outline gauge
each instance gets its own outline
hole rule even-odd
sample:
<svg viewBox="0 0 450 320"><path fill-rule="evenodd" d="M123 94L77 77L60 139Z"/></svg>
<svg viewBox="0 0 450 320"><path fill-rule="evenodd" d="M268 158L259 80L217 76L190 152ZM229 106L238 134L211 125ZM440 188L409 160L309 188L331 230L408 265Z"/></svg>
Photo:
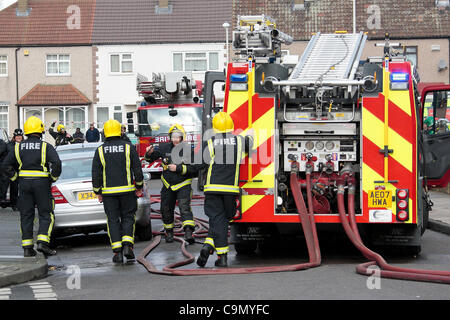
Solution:
<svg viewBox="0 0 450 320"><path fill-rule="evenodd" d="M325 146L324 142L320 141L316 143L316 150L322 150Z"/></svg>
<svg viewBox="0 0 450 320"><path fill-rule="evenodd" d="M312 141L308 141L305 145L306 149L308 150L312 150L314 147L314 142Z"/></svg>
<svg viewBox="0 0 450 320"><path fill-rule="evenodd" d="M330 141L328 141L325 146L326 146L326 149L329 150L333 150L335 146L334 142Z"/></svg>

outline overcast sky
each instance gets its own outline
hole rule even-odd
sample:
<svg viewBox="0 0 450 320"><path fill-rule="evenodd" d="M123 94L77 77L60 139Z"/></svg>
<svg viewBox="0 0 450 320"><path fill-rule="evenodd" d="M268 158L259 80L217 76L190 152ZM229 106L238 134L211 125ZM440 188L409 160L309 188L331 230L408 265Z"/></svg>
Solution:
<svg viewBox="0 0 450 320"><path fill-rule="evenodd" d="M17 2L17 0L0 0L0 10L2 10L7 7L11 5L13 3Z"/></svg>

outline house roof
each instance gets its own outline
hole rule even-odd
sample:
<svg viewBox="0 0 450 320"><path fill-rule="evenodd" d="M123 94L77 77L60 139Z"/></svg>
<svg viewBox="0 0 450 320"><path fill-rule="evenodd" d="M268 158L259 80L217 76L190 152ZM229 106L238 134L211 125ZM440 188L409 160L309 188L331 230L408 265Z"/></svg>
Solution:
<svg viewBox="0 0 450 320"><path fill-rule="evenodd" d="M171 7L171 13L158 13L157 0L97 0L96 6L94 30L92 42L98 44L133 43L173 43L196 42L225 42L225 30L221 25L226 21L230 22L232 18L232 0L213 1L209 0L168 0Z"/></svg>
<svg viewBox="0 0 450 320"><path fill-rule="evenodd" d="M450 37L450 10L438 8L433 0L424 1L414 0L385 0L381 1L367 0L356 0L357 31L368 32L369 38L384 38L386 31L390 34L392 38L411 38ZM244 0L235 0L233 7L233 16L236 20L238 15L254 15L265 14L277 20L277 27L282 31L293 36L295 40L309 40L313 32L332 33L338 30L346 30L350 32L353 30L352 7L352 1L346 0L310 0L306 10L293 10L293 0L279 0L275 1L267 0L252 1Z"/></svg>
<svg viewBox="0 0 450 320"><path fill-rule="evenodd" d="M95 0L28 0L29 16L19 16L15 13L19 3L13 4L0 12L0 45L39 45L90 44L91 40L95 6Z"/></svg>
<svg viewBox="0 0 450 320"><path fill-rule="evenodd" d="M18 101L17 106L59 106L80 105L84 105L91 104L91 101L83 94L71 84L61 85L51 85L37 84L26 94Z"/></svg>

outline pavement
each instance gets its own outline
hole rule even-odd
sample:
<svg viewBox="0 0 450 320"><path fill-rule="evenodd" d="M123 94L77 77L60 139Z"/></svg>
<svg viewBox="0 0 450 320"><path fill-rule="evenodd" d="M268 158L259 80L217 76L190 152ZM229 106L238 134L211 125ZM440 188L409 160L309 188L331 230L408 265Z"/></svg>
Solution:
<svg viewBox="0 0 450 320"><path fill-rule="evenodd" d="M0 288L16 284L24 283L30 281L46 277L48 270L48 265L47 261L43 255L39 253L36 257L30 258L24 258L21 243L19 229L19 212L14 212L9 208L0 211L0 223L4 232L0 232ZM450 195L445 193L437 192L431 192L431 199L434 204L433 209L430 213L429 225L429 229L446 234L450 234Z"/></svg>
<svg viewBox="0 0 450 320"><path fill-rule="evenodd" d="M48 270L48 266L47 261L43 255L39 253L35 257L25 258L23 256L23 251L21 247L21 240L19 228L19 213L8 208L0 211L0 223L3 227L0 236L0 288L16 284L27 282L32 280L44 278L47 274Z"/></svg>
<svg viewBox="0 0 450 320"><path fill-rule="evenodd" d="M431 211L429 215L429 223L428 228L432 230L450 235L450 194L439 192L432 191L430 194L431 200L434 204Z"/></svg>

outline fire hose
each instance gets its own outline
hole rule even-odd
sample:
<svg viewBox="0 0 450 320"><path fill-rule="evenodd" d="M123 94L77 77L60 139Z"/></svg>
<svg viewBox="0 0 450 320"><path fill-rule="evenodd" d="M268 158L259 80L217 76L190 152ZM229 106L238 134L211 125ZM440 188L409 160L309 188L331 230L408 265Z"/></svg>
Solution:
<svg viewBox="0 0 450 320"><path fill-rule="evenodd" d="M136 259L151 273L166 275L177 275L181 276L200 275L235 274L262 273L304 270L319 266L322 262L313 209L311 185L311 172L307 170L306 175L306 190L308 205L307 210L297 177L298 171L292 170L290 180L290 184L306 241L309 257L309 262L300 264L264 267L259 267L212 269L175 269L194 262L194 256L187 251L185 241L177 236L183 234L177 229L175 233L175 240L181 243L181 251L186 259L181 261L170 264L159 270L145 257L160 244L163 232L159 232L147 248ZM444 283L450 283L450 271L413 269L397 267L389 265L382 256L366 247L363 243L358 230L355 215L355 179L352 172L346 172L335 178L338 189L338 211L345 233L353 244L369 262L361 264L356 267L356 273L369 276L374 273L368 268L375 265L380 268L380 276L386 278ZM206 237L208 226L205 220L195 218L195 223L200 229L193 234L197 238ZM348 186L348 218L346 212L344 196L346 182ZM152 215L152 218L160 218L160 215Z"/></svg>
<svg viewBox="0 0 450 320"><path fill-rule="evenodd" d="M181 250L186 259L166 266L162 270L158 270L146 257L153 250L158 246L161 241L161 233L158 233L149 246L145 248L143 252L138 256L137 261L140 263L151 273L166 275L177 275L181 276L204 275L231 274L266 273L273 272L296 271L303 270L319 266L321 263L321 259L319 245L313 211L311 205L308 213L303 196L297 179L298 167L291 172L291 187L301 222L307 245L309 257L309 262L297 264L262 267L246 267L234 268L212 269L175 269L177 268L192 263L195 257L186 250L186 243L182 238L174 237L175 240L182 243ZM200 226L205 227L204 220L194 219ZM308 194L308 202L312 201L312 195ZM195 232L193 236L198 237L198 232Z"/></svg>
<svg viewBox="0 0 450 320"><path fill-rule="evenodd" d="M450 271L413 269L397 267L389 265L382 256L366 247L363 243L356 225L355 214L355 179L352 174L342 176L337 180L338 194L338 209L342 225L346 234L353 244L370 262L361 264L356 267L357 273L364 275L373 275L373 271L368 270L370 266L378 266L380 269L380 276L387 278L420 281L444 283L450 283ZM346 180L349 187L348 202L349 211L349 216L347 219L344 200L345 186Z"/></svg>

